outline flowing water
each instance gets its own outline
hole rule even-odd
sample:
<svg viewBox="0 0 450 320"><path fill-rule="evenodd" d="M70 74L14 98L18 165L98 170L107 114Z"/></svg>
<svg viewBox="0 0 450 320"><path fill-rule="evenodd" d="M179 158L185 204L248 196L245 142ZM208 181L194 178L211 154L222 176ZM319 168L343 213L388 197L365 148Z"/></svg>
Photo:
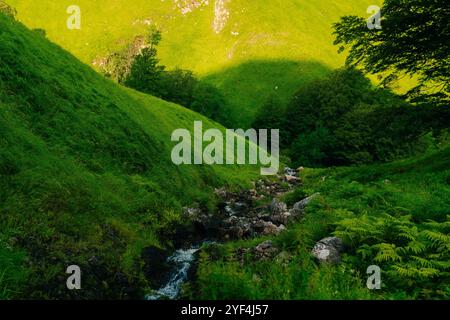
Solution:
<svg viewBox="0 0 450 320"><path fill-rule="evenodd" d="M198 247L185 250L181 249L176 251L173 255L168 258L168 262L174 265L175 269L170 276L169 280L166 285L161 288L152 294L146 296L146 300L158 300L162 298L175 299L177 298L180 292L182 284L186 281L188 276L188 272L191 266L195 259L195 254L199 249Z"/></svg>

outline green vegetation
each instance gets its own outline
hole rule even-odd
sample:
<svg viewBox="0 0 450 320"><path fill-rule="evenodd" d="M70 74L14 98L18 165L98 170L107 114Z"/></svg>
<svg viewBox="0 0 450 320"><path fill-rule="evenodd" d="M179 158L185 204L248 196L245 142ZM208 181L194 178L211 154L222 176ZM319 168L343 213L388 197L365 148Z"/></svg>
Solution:
<svg viewBox="0 0 450 320"><path fill-rule="evenodd" d="M178 69L168 71L160 62L157 57L157 47L161 39L161 32L151 27L149 35L143 37L139 36L123 50L113 53L102 62L101 70L105 75L126 86L137 90L189 108L225 125L230 123L227 113L228 110L225 98L216 87L203 81L199 81L191 71Z"/></svg>
<svg viewBox="0 0 450 320"><path fill-rule="evenodd" d="M238 0L227 1L226 8L230 14L228 21L220 33L214 32L214 1L210 1L208 6L201 7L184 16L173 1L147 0L115 0L114 4L88 0L79 0L75 3L80 7L82 16L81 30L69 30L66 26L66 9L74 2L69 0L51 1L31 1L7 0L18 11L18 19L31 28L46 29L49 39L59 44L87 64L91 64L126 46L135 36L145 34L149 22L162 31L162 41L159 48L159 57L162 63L170 69L192 70L200 79L204 79L219 88L230 104L230 109L227 113L234 128L250 126L255 115L271 95L276 95L282 102L288 102L299 86L317 78L325 76L330 71L343 65L345 57L337 54L337 48L333 45L332 24L345 15L365 16L368 5L381 4L380 0L344 0L333 2L322 0L313 1L295 0L279 0L267 2Z"/></svg>
<svg viewBox="0 0 450 320"><path fill-rule="evenodd" d="M24 267L25 257L25 253L21 251L17 251L8 246L3 243L0 243L0 300L9 299L22 293L26 279L26 271Z"/></svg>
<svg viewBox="0 0 450 320"><path fill-rule="evenodd" d="M0 254L7 257L0 265L0 288L7 297L47 298L64 297L78 294L65 290L65 268L71 264L78 264L86 274L83 298L142 297L142 290L149 286L142 272L140 256L142 248L152 245L169 248L172 243L161 240L161 233L170 233L181 212L181 206L196 202L211 206L213 200L213 187L228 184L246 185L259 172L255 169L238 166L186 166L178 167L172 164L170 156L172 145L170 137L173 130L179 128L192 128L193 120L202 120L205 127L218 127L216 123L179 106L119 86L104 78L63 50L36 33L0 14L0 215ZM28 278L15 275L21 264L27 270ZM12 288L21 288L27 284L21 292L11 292ZM15 281L27 281L21 285L11 285ZM23 250L27 253L27 260L22 260ZM11 264L18 266L11 274Z"/></svg>
<svg viewBox="0 0 450 320"><path fill-rule="evenodd" d="M281 129L282 162L310 168L301 170L300 184L280 199L291 206L311 195L316 195L298 221L291 222L280 235L205 245L197 261L196 279L186 286L183 297L210 299L450 299L450 165L448 91L449 63L447 10L442 0L384 1L383 30L368 30L362 17L373 1L348 0L330 1L277 0L272 2L233 0L225 3L229 16L214 16L214 5L191 1L117 0L110 4L100 1L78 0L82 16L81 30L66 29L68 1L7 1L13 6L0 2L0 299L27 298L140 299L163 280L151 275L153 259L165 261L164 249L174 249L196 227L182 212L184 206L195 206L213 215L221 205L213 189L225 186L236 191L258 187L259 167L242 166L175 166L171 160L171 133L178 128L192 130L194 121L203 121L203 129L245 126ZM340 237L346 245L339 265L319 264L310 253L317 241L332 235ZM66 291L66 267L73 264L80 266L83 271L83 291ZM373 291L366 289L367 267L375 264L381 267L383 288ZM277 256L255 258L255 246L271 239ZM335 41L349 56L339 55L333 44L333 25ZM391 85L404 75L407 79L396 89ZM284 189L293 178L288 175L280 185ZM180 6L194 6L186 14Z"/></svg>
<svg viewBox="0 0 450 320"><path fill-rule="evenodd" d="M427 113L431 118L432 110L416 107L405 103L401 98L386 90L374 87L368 79L355 69L343 69L335 72L323 80L317 80L308 85L302 87L293 97L288 107L283 125L279 127L284 131L284 141L291 142L291 156L295 166L303 165L311 167L371 163L377 161L389 161L424 151L427 145L426 141L420 141L419 137L428 132L431 128L425 125Z"/></svg>
<svg viewBox="0 0 450 320"><path fill-rule="evenodd" d="M357 167L305 170L302 176L305 185L285 198L290 204L316 192L321 194L308 207L304 218L277 237L272 238L274 244L282 252L272 260L264 261L244 257L243 264L237 253L237 248L252 248L266 238L232 243L207 249L200 260L198 286L193 294L204 299L428 299L450 299L449 251L450 175L449 166L450 150L448 146L422 157L385 164ZM331 234L342 237L347 248L339 266L316 265L310 253L313 243ZM382 268L382 290L371 291L366 288L366 268L374 263Z"/></svg>
<svg viewBox="0 0 450 320"><path fill-rule="evenodd" d="M361 66L365 72L379 75L382 79L381 84L388 86L405 75L418 78L418 85L414 86L407 94L411 101L431 104L435 107L447 107L450 103L450 86L448 80L450 73L450 56L448 52L448 44L450 40L450 30L445 22L450 14L450 10L445 0L426 1L422 0L401 1L395 0L385 0L381 9L382 13L382 28L376 31L367 29L367 24L364 18L353 16L342 17L339 23L335 24L336 44L341 45L340 52L344 51L345 47L351 47L346 64Z"/></svg>

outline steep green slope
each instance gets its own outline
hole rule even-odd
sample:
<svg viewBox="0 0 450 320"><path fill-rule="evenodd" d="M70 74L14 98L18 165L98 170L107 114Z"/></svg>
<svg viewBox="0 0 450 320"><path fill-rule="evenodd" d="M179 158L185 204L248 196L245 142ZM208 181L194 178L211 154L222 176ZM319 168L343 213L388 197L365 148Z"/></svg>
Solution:
<svg viewBox="0 0 450 320"><path fill-rule="evenodd" d="M250 1L239 0L195 1L128 0L102 1L79 0L75 3L81 8L81 30L69 30L66 26L66 10L74 2L69 0L55 1L30 1L8 0L18 11L18 18L31 28L42 28L46 30L49 38L67 49L88 64L116 49L146 29L148 24L155 24L163 31L163 39L159 51L162 62L170 68L180 67L192 70L222 89L232 104L229 116L235 125L249 126L255 113L270 95L279 96L282 101L286 101L302 83L321 76L343 64L344 56L337 54L337 48L333 46L332 24L344 15L355 14L368 17L366 11L369 5L381 4L381 0L308 1L304 0ZM182 13L189 5L194 9L190 12Z"/></svg>
<svg viewBox="0 0 450 320"><path fill-rule="evenodd" d="M102 77L68 53L22 25L0 14L0 256L2 260L0 267L0 290L8 296L43 297L65 297L71 294L65 287L65 269L72 264L80 265L85 275L83 297L99 298L141 294L133 290L147 285L142 272L141 250L149 245L170 246L163 236L169 234L180 219L181 206L197 201L205 205L210 203L213 186L225 184L245 184L258 173L256 168L234 167L175 166L171 161L171 132L177 128L192 128L194 120L203 120L205 128L218 125L182 107L123 88ZM22 267L16 262L20 257L23 262ZM26 288L15 282L26 282Z"/></svg>

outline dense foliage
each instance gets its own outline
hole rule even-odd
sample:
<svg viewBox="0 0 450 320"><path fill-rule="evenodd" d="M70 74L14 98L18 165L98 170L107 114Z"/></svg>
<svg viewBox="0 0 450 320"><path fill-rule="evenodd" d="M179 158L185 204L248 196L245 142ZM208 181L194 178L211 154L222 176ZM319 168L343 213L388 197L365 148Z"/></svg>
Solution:
<svg viewBox="0 0 450 320"><path fill-rule="evenodd" d="M182 69L168 70L157 57L161 33L153 28L147 36L136 36L131 43L114 47L112 55L94 62L113 80L145 94L109 82L43 37L44 31L32 32L0 13L0 299L21 298L142 298L144 290L154 288L158 279L148 275L143 252L149 247L173 249L179 227L189 230L181 207L196 203L212 212L215 202L214 187L245 185L258 178L254 169L243 166L175 166L170 160L170 133L181 127L191 128L193 120L203 120L205 127L225 129L210 119L229 125L252 122L255 128L281 128L282 146L295 165L334 168L302 170L300 186L282 198L291 206L309 195L317 194L302 217L277 236L206 245L199 258L196 281L185 288L184 297L214 299L449 299L450 187L448 134L448 85L448 7L442 0L384 1L382 30L368 30L363 19L346 16L336 27L337 43L350 48L349 67L332 73L316 61L296 62L316 52L318 60L330 66L339 66L339 60L324 49L329 40L308 30L326 30L333 16L341 13L341 8L326 11L302 29L286 19L285 34L273 33L273 24L263 13L264 24L253 14L245 14L242 29L253 36L244 47L244 31L231 51L229 39L224 35L186 37L181 31L177 48L204 47L198 55L173 50L171 63L188 60L201 69L220 73L207 76L208 82L198 79L193 72ZM332 234L341 237L346 244L340 265L319 265L310 252L317 241ZM418 76L419 85L409 92L409 102L389 90L377 88L354 67L362 67L364 73L380 73L385 86L403 74ZM243 61L247 50L272 61L252 60L223 71L206 58L215 49L223 54L227 67L236 55ZM77 263L86 275L81 292L68 292L65 287L65 267ZM269 238L279 250L273 260L256 259L242 248L252 249ZM383 288L379 291L369 291L365 285L367 265L381 266ZM271 17L285 18L287 12L301 5L296 1L280 1L276 10L270 5ZM114 30L93 18L89 36L79 32L94 43L100 33L114 39L106 30ZM77 41L62 32L64 47L73 49L87 41ZM0 0L0 10L13 17L16 12ZM267 35L254 37L254 26L262 30L269 25ZM282 60L280 48L290 48L288 57L297 61ZM317 3L302 7L305 12L317 12ZM290 35L309 43L304 50ZM265 12L260 5L248 2L247 7L257 5L255 12ZM49 37L57 39L51 26ZM148 5L148 0L137 2L140 6ZM151 5L169 5L158 0ZM180 104L205 116L200 115L175 104ZM366 1L353 1L365 7Z"/></svg>
<svg viewBox="0 0 450 320"><path fill-rule="evenodd" d="M181 214L183 205L198 202L206 205L214 201L213 187L224 183L243 184L257 174L257 168L237 167L174 166L170 158L171 145L170 136L173 130L182 127L191 128L194 120L202 119L205 127L221 127L204 117L179 106L121 87L107 80L63 50L43 37L0 13L0 298L40 298L44 299L67 298L142 298L145 290L153 280L145 277L141 252L148 246L171 248L173 239L163 236L172 233ZM78 264L85 274L82 291L67 291L65 281L65 269L72 264Z"/></svg>
<svg viewBox="0 0 450 320"><path fill-rule="evenodd" d="M192 71L179 69L171 70L167 70L165 66L161 64L157 56L157 47L161 39L161 32L155 28L152 27L146 37L142 36L138 36L129 44L119 51L111 53L108 57L100 61L101 69L105 75L126 86L151 95L179 104L202 114L225 125L229 124L226 114L227 108L227 103L224 97L216 87L211 84L199 80Z"/></svg>
<svg viewBox="0 0 450 320"><path fill-rule="evenodd" d="M335 24L336 44L341 45L340 51L347 47L350 49L346 64L361 66L365 72L379 74L382 79L382 84L387 85L405 75L418 78L418 84L409 93L411 100L417 102L427 102L439 106L449 107L450 103L450 86L449 82L450 72L450 29L448 25L448 20L450 16L450 7L447 0L385 0L381 10L381 29L368 29L365 19L354 16L343 17L339 23Z"/></svg>
<svg viewBox="0 0 450 320"><path fill-rule="evenodd" d="M368 79L355 69L344 69L335 72L325 79L316 81L301 88L293 97L288 107L285 117L284 130L285 140L291 143L291 158L296 165L317 166L347 165L387 161L411 154L415 151L420 151L422 146L417 139L426 131L421 124L423 120L423 114L427 111L411 106L389 91L375 88Z"/></svg>
<svg viewBox="0 0 450 320"><path fill-rule="evenodd" d="M204 299L409 299L450 299L450 293L450 242L449 215L450 209L450 173L448 165L450 150L449 145L424 156L390 163L347 168L305 169L301 175L303 185L285 197L285 201L290 204L314 193L321 193L310 203L302 220L288 225L288 230L276 237L269 237L280 254L269 260L254 259L251 255L241 257L239 248L253 248L269 238L260 238L249 241L239 241L206 249L201 258L198 274L199 279L196 287L190 287L188 291L192 296ZM344 239L345 248L341 263L336 266L318 265L310 254L315 242L333 234ZM367 268L375 264L381 268L381 289L372 291L366 288Z"/></svg>

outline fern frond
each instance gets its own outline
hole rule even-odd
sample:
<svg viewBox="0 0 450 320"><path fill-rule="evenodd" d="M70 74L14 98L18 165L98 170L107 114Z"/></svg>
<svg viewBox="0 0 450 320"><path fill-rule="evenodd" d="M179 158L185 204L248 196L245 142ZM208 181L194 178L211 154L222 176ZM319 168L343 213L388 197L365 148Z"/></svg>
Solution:
<svg viewBox="0 0 450 320"><path fill-rule="evenodd" d="M433 243L433 247L435 248L440 246L449 247L450 245L450 236L448 236L442 233L436 231L428 230L423 230L421 234L427 239Z"/></svg>
<svg viewBox="0 0 450 320"><path fill-rule="evenodd" d="M373 248L378 249L378 253L374 259L374 261L378 262L382 262L393 261L393 262L400 261L402 260L401 256L397 253L397 249L395 245L386 243L383 243L373 246Z"/></svg>

